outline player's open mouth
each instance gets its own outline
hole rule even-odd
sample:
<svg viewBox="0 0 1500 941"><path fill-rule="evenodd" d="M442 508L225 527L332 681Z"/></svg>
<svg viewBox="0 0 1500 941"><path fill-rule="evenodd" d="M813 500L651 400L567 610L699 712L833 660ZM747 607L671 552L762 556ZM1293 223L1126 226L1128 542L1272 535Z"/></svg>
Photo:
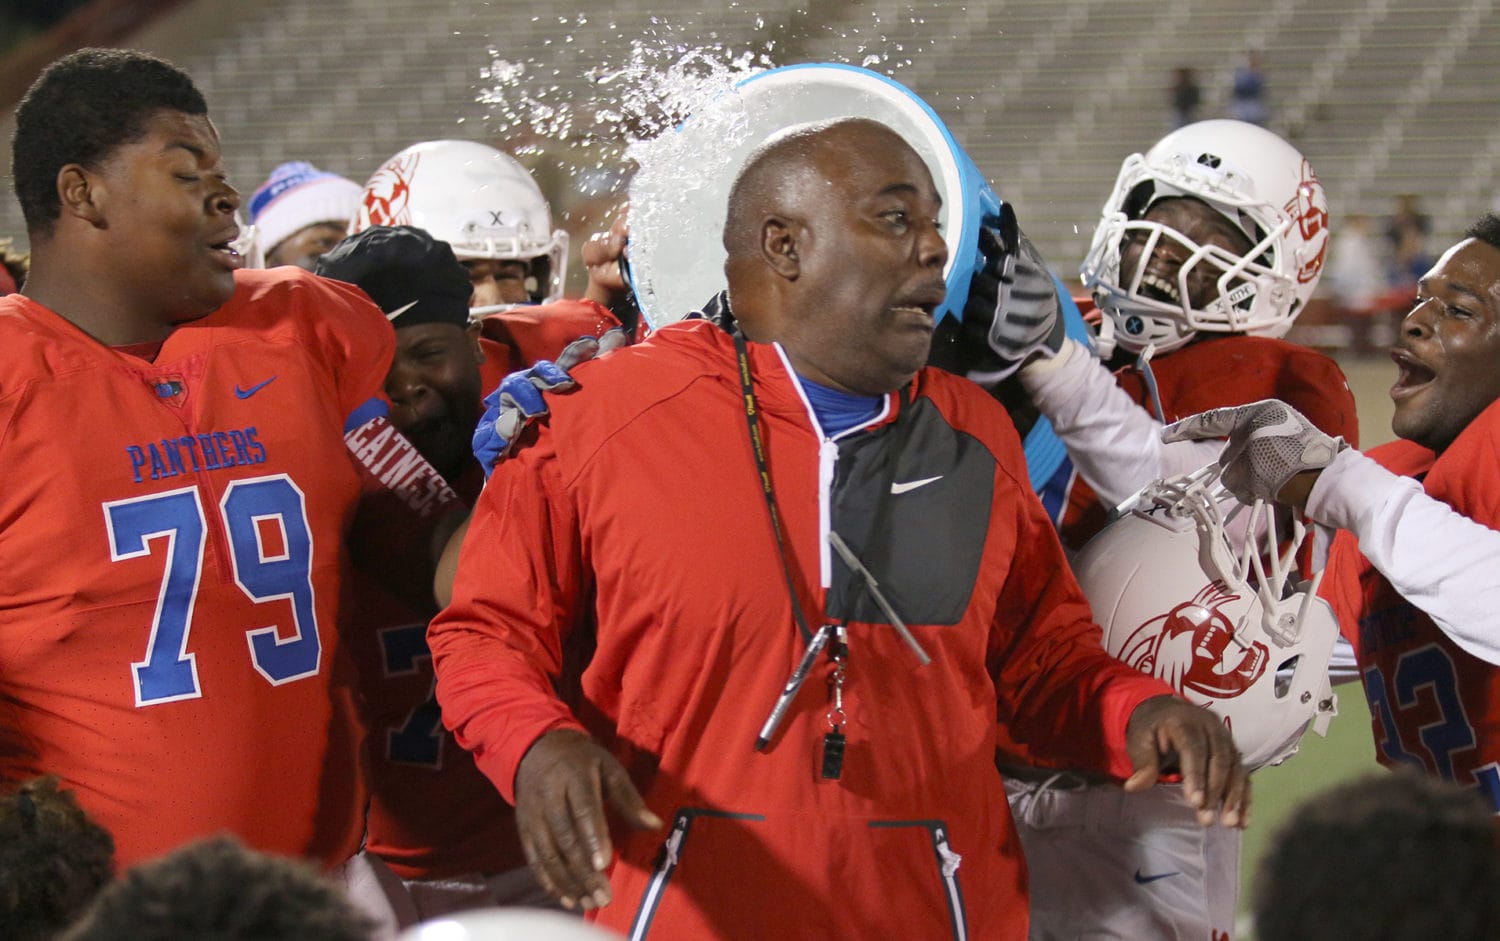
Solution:
<svg viewBox="0 0 1500 941"><path fill-rule="evenodd" d="M1391 356L1398 368L1398 377L1388 393L1392 399L1400 399L1414 394L1434 380L1436 376L1435 370L1418 360L1410 354L1402 350L1393 350Z"/></svg>
<svg viewBox="0 0 1500 941"><path fill-rule="evenodd" d="M208 248L220 255L227 265L233 269L243 268L244 259L238 250L232 245L237 233L231 235L228 239L210 244Z"/></svg>
<svg viewBox="0 0 1500 941"><path fill-rule="evenodd" d="M934 312L946 297L946 284L941 281L936 281L913 291L913 293L891 307L891 311L904 321L910 321L914 326L921 325L930 330L934 325Z"/></svg>
<svg viewBox="0 0 1500 941"><path fill-rule="evenodd" d="M1168 302L1174 304L1180 304L1180 294L1175 284L1155 275L1149 273L1141 278L1139 294L1149 299Z"/></svg>

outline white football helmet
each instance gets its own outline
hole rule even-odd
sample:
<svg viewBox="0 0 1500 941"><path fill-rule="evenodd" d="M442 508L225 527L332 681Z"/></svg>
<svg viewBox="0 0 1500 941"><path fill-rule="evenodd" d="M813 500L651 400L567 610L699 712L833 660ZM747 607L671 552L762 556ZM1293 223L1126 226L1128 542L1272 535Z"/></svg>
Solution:
<svg viewBox="0 0 1500 941"><path fill-rule="evenodd" d="M412 225L451 245L459 261L479 259L521 260L532 266L527 290L537 303L561 298L566 273L569 239L566 230L553 230L549 205L527 170L514 157L481 143L458 140L420 142L401 151L378 168L366 184L350 235L374 225Z"/></svg>
<svg viewBox="0 0 1500 941"><path fill-rule="evenodd" d="M1222 717L1250 770L1284 761L1296 751L1300 737L1310 724L1322 735L1337 708L1327 672L1339 628L1330 606L1315 594L1322 573L1305 582L1296 580L1296 554L1307 532L1298 521L1278 541L1275 506L1260 501L1247 509L1219 485L1217 464L1194 473L1153 483L1121 507L1121 516L1086 545L1075 560L1074 572L1103 628L1105 649L1122 661L1169 684L1189 700Z"/></svg>
<svg viewBox="0 0 1500 941"><path fill-rule="evenodd" d="M1281 337L1310 298L1321 273L1328 239L1328 205L1322 185L1301 153L1275 134L1259 126L1232 120L1211 120L1191 124L1166 136L1145 154L1135 154L1125 159L1081 270L1083 281L1113 325L1114 342L1134 353L1152 342L1163 353L1184 345L1199 331ZM1202 246L1163 225L1141 219L1155 201L1172 197L1195 197L1216 210L1247 236L1253 247L1242 256L1215 246ZM1144 262L1131 272L1121 272L1122 249L1130 240L1144 240L1143 260L1164 240L1174 241L1185 259L1173 286L1155 285L1143 289ZM1218 285L1217 298L1195 309L1188 295L1194 271Z"/></svg>

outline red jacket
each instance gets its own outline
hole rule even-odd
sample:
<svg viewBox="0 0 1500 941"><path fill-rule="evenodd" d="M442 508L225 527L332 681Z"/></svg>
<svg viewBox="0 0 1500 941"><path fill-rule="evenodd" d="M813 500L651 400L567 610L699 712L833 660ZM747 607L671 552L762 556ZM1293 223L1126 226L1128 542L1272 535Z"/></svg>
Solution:
<svg viewBox="0 0 1500 941"><path fill-rule="evenodd" d="M712 323L684 322L575 370L580 391L550 398L552 416L530 445L499 466L478 501L451 604L429 629L445 721L507 798L526 748L552 728L586 728L624 763L652 809L673 824L670 833L617 833L611 877L614 902L596 914L602 924L667 938L867 939L884 930L904 938L1025 938L1025 870L993 759L997 719L1082 765L1124 776L1123 729L1135 705L1169 688L1107 657L1049 521L1028 485L1021 444L1002 408L976 385L928 368L867 427L824 441L775 346L750 345L756 395L798 600L810 624L845 622L849 630L848 747L841 781L820 779L818 757L827 726L826 661L819 661L767 751L754 750L756 735L805 646L794 620L749 440L732 339ZM868 591L826 548L828 526L847 540L933 659L923 667L871 602ZM590 619L597 624L591 659L570 684L566 668Z"/></svg>

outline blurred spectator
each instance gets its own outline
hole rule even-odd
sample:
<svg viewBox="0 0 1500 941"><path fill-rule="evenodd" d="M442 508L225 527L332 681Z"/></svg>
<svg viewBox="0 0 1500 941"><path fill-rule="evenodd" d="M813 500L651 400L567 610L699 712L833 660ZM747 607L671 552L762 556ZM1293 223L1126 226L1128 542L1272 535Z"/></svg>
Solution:
<svg viewBox="0 0 1500 941"><path fill-rule="evenodd" d="M1500 937L1500 848L1493 816L1478 794L1405 768L1388 773L1377 773L1333 787L1307 800L1284 822L1260 864L1252 902L1257 936L1263 941L1357 938L1367 941L1475 941Z"/></svg>
<svg viewBox="0 0 1500 941"><path fill-rule="evenodd" d="M1246 53L1244 61L1234 73L1231 99L1229 109L1232 118L1263 126L1268 123L1270 113L1266 94L1265 79L1259 51L1253 50Z"/></svg>
<svg viewBox="0 0 1500 941"><path fill-rule="evenodd" d="M16 293L24 282L29 263L29 254L16 252L13 247L13 240L9 238L0 238L0 296Z"/></svg>
<svg viewBox="0 0 1500 941"><path fill-rule="evenodd" d="M1385 232L1392 256L1390 280L1397 285L1413 285L1435 264L1435 259L1427 244L1431 229L1431 218L1421 210L1419 197L1414 194L1400 194L1395 197L1395 204Z"/></svg>
<svg viewBox="0 0 1500 941"><path fill-rule="evenodd" d="M254 192L249 201L250 223L255 226L257 243L265 253L265 266L295 265L311 272L319 258L343 238L359 205L361 187L352 181L322 170L307 162L287 162L276 167L269 178Z"/></svg>
<svg viewBox="0 0 1500 941"><path fill-rule="evenodd" d="M303 941L369 941L373 927L336 886L304 863L251 850L228 836L194 842L161 858L134 866L101 893L74 928L61 937L66 941L114 941L125 937L137 941L178 941L182 939L213 939L217 941Z"/></svg>
<svg viewBox="0 0 1500 941"><path fill-rule="evenodd" d="M1198 82L1195 70L1189 67L1179 67L1174 70L1171 88L1170 106L1171 110L1171 129L1176 129L1197 121L1199 108L1201 103L1201 88Z"/></svg>
<svg viewBox="0 0 1500 941"><path fill-rule="evenodd" d="M9 941L40 941L51 938L75 919L113 875L114 844L110 834L79 807L70 791L59 790L57 778L47 777L30 780L0 799L0 923Z"/></svg>
<svg viewBox="0 0 1500 941"><path fill-rule="evenodd" d="M1329 280L1337 301L1345 311L1353 313L1369 313L1387 286L1386 268L1380 246L1373 233L1372 221L1368 215L1355 213L1349 215L1335 237L1330 240Z"/></svg>

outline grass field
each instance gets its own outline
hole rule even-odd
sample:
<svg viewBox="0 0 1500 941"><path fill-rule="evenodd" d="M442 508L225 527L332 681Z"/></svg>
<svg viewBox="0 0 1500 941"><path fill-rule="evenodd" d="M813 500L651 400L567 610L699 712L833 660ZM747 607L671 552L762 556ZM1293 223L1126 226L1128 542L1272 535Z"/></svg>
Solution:
<svg viewBox="0 0 1500 941"><path fill-rule="evenodd" d="M1244 835L1240 895L1241 928L1235 932L1235 941L1250 941L1247 913L1255 871L1268 842L1290 810L1305 798L1337 782L1376 770L1368 709L1362 692L1357 682L1336 687L1339 713L1331 722L1326 739L1309 732L1302 740L1299 752L1282 765L1261 770L1253 778L1252 823Z"/></svg>
<svg viewBox="0 0 1500 941"><path fill-rule="evenodd" d="M1310 733L1303 738L1299 753L1282 765L1257 772L1253 780L1252 824L1246 832L1243 847L1240 912L1246 914L1256 868L1269 840L1291 808L1305 798L1333 784L1378 769L1374 755L1368 707L1358 683L1337 686L1339 715L1332 721L1326 739ZM1374 356L1336 357L1347 375L1356 400L1362 449L1391 440L1390 421L1392 407L1386 391L1395 377L1395 369L1388 357ZM1243 917L1235 941L1252 941L1247 918Z"/></svg>

